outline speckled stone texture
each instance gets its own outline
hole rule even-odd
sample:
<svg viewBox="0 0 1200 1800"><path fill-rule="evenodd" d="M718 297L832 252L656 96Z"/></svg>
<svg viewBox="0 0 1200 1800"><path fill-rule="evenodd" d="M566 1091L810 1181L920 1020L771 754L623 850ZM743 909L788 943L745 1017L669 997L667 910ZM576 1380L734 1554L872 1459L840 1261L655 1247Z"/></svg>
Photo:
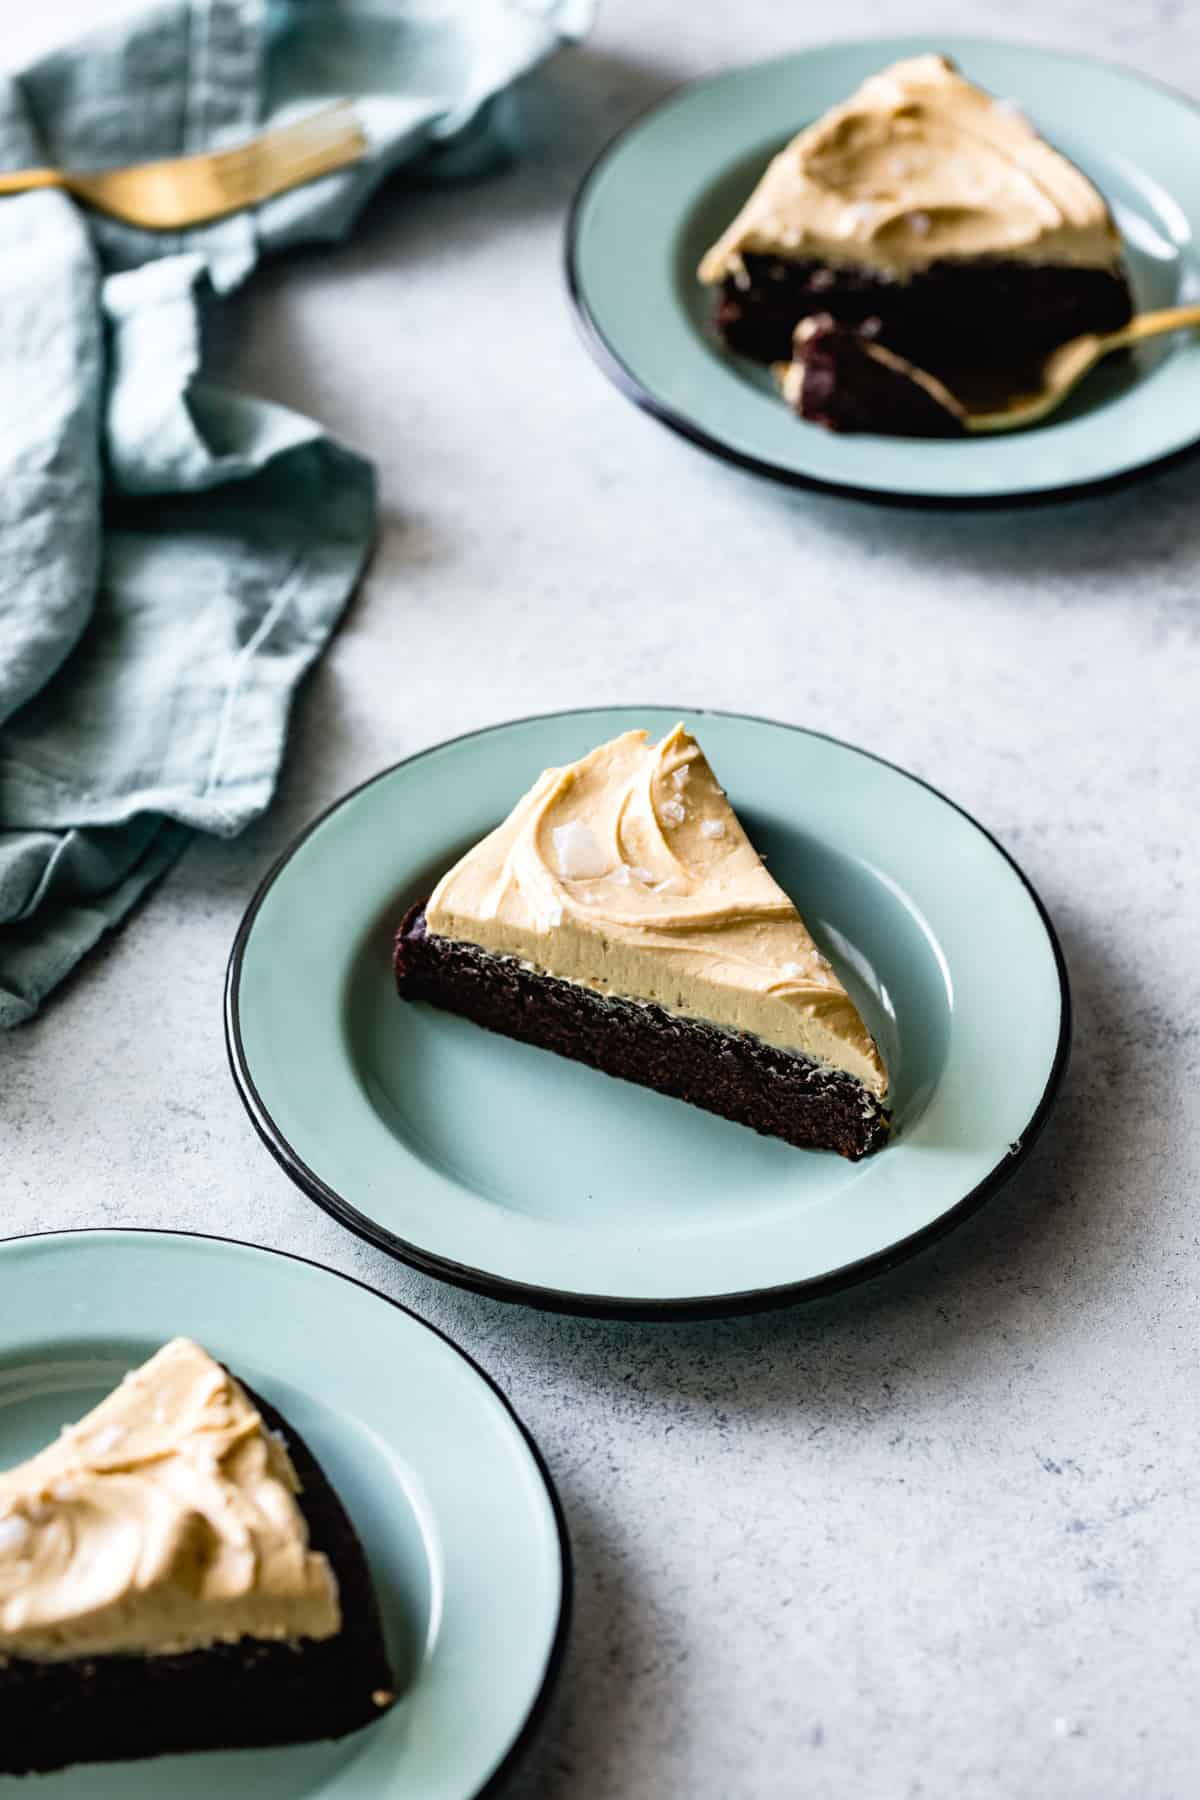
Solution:
<svg viewBox="0 0 1200 1800"><path fill-rule="evenodd" d="M1200 1224L1200 816L1200 463L1113 496L1020 515L926 516L779 491L710 461L623 402L580 350L561 287L561 215L582 167L610 133L678 80L841 32L976 28L1121 58L1200 95L1200 11L1161 0L1011 0L1001 21L981 0L884 0L843 10L608 0L595 41L527 84L518 101L533 142L524 163L478 187L385 197L352 244L271 267L221 325L223 358L246 386L313 412L378 459L389 520L378 557L331 655L297 702L291 761L277 808L245 839L192 850L160 893L35 1023L0 1043L0 1196L7 1230L103 1223L194 1226L296 1250L367 1279L449 1331L500 1380L540 1441L562 1492L577 1550L578 1603L572 1651L544 1741L512 1790L520 1800L1189 1800L1197 1784ZM1076 1048L1056 1115L1015 1183L933 1253L864 1289L818 1305L741 1322L651 1327L543 1317L437 1285L354 1240L294 1189L257 1141L225 1070L220 993L228 947L251 888L297 829L338 794L385 764L455 732L548 707L642 699L753 710L848 736L942 786L999 835L1027 869L1060 926L1075 988ZM99 9L60 0L6 21L5 55L17 35Z"/></svg>

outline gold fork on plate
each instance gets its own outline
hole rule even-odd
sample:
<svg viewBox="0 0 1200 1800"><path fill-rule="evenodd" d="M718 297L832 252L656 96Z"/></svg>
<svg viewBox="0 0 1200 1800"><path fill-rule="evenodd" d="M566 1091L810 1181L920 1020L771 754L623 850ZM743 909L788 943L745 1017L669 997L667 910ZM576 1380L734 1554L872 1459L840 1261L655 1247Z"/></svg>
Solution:
<svg viewBox="0 0 1200 1800"><path fill-rule="evenodd" d="M230 214L359 160L369 145L351 102L343 100L230 148L106 170L79 172L47 167L0 173L0 196L42 188L62 188L94 208L132 225L153 230L171 230L202 223Z"/></svg>

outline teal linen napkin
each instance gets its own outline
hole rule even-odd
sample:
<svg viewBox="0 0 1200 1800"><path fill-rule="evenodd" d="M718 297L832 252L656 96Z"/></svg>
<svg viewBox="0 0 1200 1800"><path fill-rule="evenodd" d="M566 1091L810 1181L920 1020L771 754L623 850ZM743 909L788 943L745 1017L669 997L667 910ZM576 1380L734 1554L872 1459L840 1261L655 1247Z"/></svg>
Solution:
<svg viewBox="0 0 1200 1800"><path fill-rule="evenodd" d="M246 278L261 254L347 234L370 191L396 167L420 161L422 178L473 174L506 148L496 99L520 73L589 26L592 0L373 0L176 0L55 54L0 86L0 166L98 167L219 147L340 95L354 95L372 146L366 161L230 219L180 233L150 235L86 213L49 191L0 200L0 1027L20 1023L201 830L231 836L268 805L282 756L292 692L330 635L370 551L377 503L371 465L304 417L201 381L198 310L206 290L222 294Z"/></svg>

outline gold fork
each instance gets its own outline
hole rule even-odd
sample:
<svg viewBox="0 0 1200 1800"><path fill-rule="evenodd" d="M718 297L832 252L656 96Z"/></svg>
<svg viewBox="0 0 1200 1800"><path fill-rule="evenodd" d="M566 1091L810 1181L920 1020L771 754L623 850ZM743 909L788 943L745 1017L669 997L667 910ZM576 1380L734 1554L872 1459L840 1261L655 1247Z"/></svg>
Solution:
<svg viewBox="0 0 1200 1800"><path fill-rule="evenodd" d="M183 156L101 171L81 172L42 168L0 173L0 196L41 188L62 188L99 210L132 225L153 230L170 230L203 223L242 209L360 159L369 145L351 102L343 100L226 150Z"/></svg>

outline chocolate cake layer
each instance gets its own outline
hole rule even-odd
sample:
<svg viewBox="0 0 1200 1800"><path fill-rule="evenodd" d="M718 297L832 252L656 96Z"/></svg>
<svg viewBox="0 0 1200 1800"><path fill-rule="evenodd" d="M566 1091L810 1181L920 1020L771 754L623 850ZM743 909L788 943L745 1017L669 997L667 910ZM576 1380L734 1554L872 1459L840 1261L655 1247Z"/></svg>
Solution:
<svg viewBox="0 0 1200 1800"><path fill-rule="evenodd" d="M490 1030L547 1049L612 1075L646 1086L802 1148L831 1149L854 1161L883 1146L889 1132L887 1111L857 1079L751 1038L675 1016L655 1005L604 997L578 984L542 975L518 961L428 933L422 903L409 911L395 938L394 967L401 998L424 1001L460 1014Z"/></svg>
<svg viewBox="0 0 1200 1800"><path fill-rule="evenodd" d="M901 281L861 267L838 268L816 261L790 261L749 252L743 258L748 284L743 288L730 276L722 285L715 318L717 330L730 349L764 363L789 360L795 327L805 317L828 312L838 323L855 325L878 318L878 341L936 375L964 368L1016 365L1080 334L1116 330L1132 317L1132 299L1125 273L1101 268L1046 265L990 258L939 261Z"/></svg>
<svg viewBox="0 0 1200 1800"><path fill-rule="evenodd" d="M871 353L871 338L855 328L836 324L830 317L820 317L795 351L799 382L793 382L791 370L784 389L790 402L801 417L836 431L882 431L910 437L957 437L965 434L963 419L906 372L901 358L886 361Z"/></svg>
<svg viewBox="0 0 1200 1800"><path fill-rule="evenodd" d="M119 1761L189 1751L259 1747L342 1737L382 1716L394 1685L377 1605L361 1544L346 1511L306 1445L278 1413L241 1383L268 1425L282 1433L303 1489L298 1500L309 1528L311 1545L329 1558L338 1582L343 1624L336 1637L292 1644L243 1639L239 1643L162 1656L119 1654L52 1662L0 1656L0 1773L43 1773L78 1763Z"/></svg>

